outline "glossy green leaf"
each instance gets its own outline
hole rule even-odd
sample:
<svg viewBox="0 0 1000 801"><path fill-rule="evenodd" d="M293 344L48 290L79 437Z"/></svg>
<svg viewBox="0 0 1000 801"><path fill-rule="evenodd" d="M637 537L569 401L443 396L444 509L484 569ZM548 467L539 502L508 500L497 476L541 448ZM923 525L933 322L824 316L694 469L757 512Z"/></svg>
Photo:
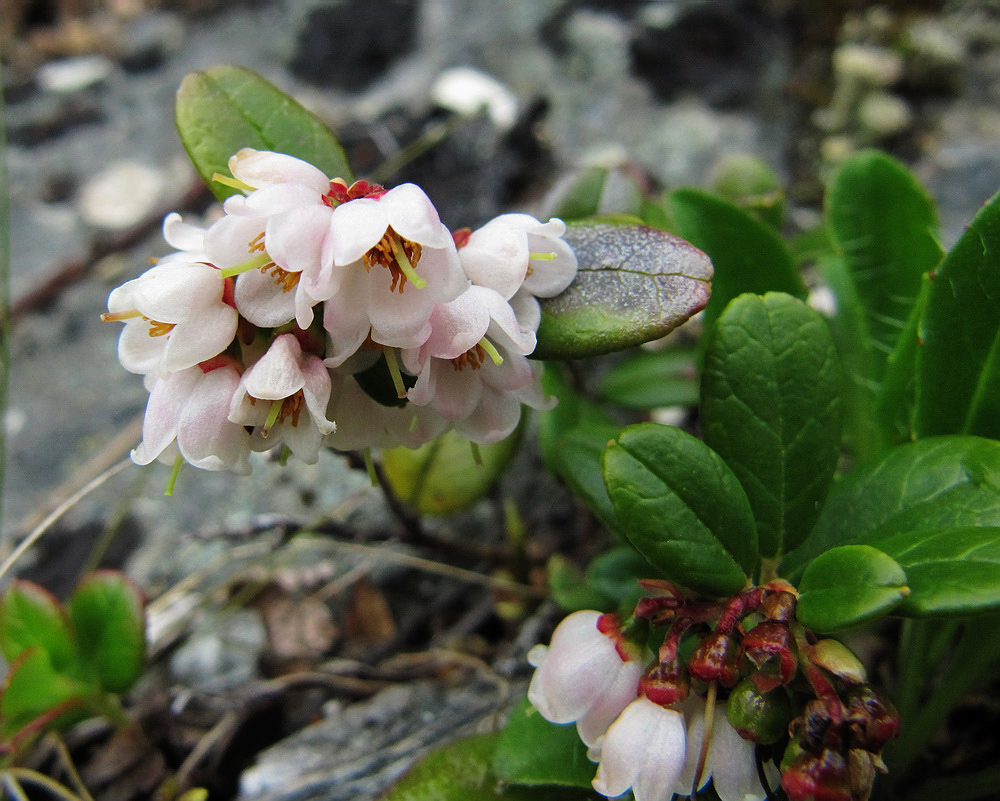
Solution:
<svg viewBox="0 0 1000 801"><path fill-rule="evenodd" d="M856 468L834 485L815 528L803 545L788 555L781 566L780 575L792 579L817 555L836 546L855 543L881 547L881 542L895 535L922 529L974 526L1000 526L1000 442L974 437L953 436L927 439L895 447L878 459Z"/></svg>
<svg viewBox="0 0 1000 801"><path fill-rule="evenodd" d="M849 545L830 550L813 560L806 569L799 586L799 597L796 609L796 618L806 627L820 633L828 633L856 625L892 611L909 592L906 573L900 565L882 551L868 545Z"/></svg>
<svg viewBox="0 0 1000 801"><path fill-rule="evenodd" d="M707 256L684 240L645 225L604 220L569 224L565 238L574 249L578 260L578 273L572 284L560 295L542 301L543 314L534 357L547 359L566 359L586 357L620 350L664 336L704 307L711 291L712 266Z"/></svg>
<svg viewBox="0 0 1000 801"><path fill-rule="evenodd" d="M698 592L719 596L738 593L755 569L758 559L757 540L751 508L743 489L723 460L703 442L676 428L646 423L626 428L605 452L603 476L620 524L621 532L652 565L662 571L665 577Z"/></svg>
<svg viewBox="0 0 1000 801"><path fill-rule="evenodd" d="M69 615L78 639L81 655L91 674L105 690L119 693L128 690L140 676L144 667L146 651L144 599L136 586L121 573L110 571L101 571L85 577L68 602Z"/></svg>
<svg viewBox="0 0 1000 801"><path fill-rule="evenodd" d="M711 331L706 349L701 390L701 415L705 443L721 456L739 479L753 510L761 555L772 557L797 546L811 529L827 494L838 459L841 435L840 404L841 375L837 355L825 321L803 302L781 292L763 295L742 294L728 306Z"/></svg>
<svg viewBox="0 0 1000 801"><path fill-rule="evenodd" d="M63 672L72 672L79 667L79 658L74 639L65 614L57 599L42 587L29 581L17 580L11 584L0 599L0 652L8 662L14 662L27 648L38 647L44 651L54 669Z"/></svg>
<svg viewBox="0 0 1000 801"><path fill-rule="evenodd" d="M884 376L876 398L873 411L878 440L878 449L882 451L894 445L914 440L914 415L916 384L916 365L919 349L919 325L924 313L929 292L930 282L929 277L925 275L922 280L922 287L906 325L900 333L895 349L888 357Z"/></svg>
<svg viewBox="0 0 1000 801"><path fill-rule="evenodd" d="M899 614L914 616L981 614L1000 610L1000 526L984 526L920 530L902 533L880 541L878 548L895 559L904 568L911 592L898 609Z"/></svg>
<svg viewBox="0 0 1000 801"><path fill-rule="evenodd" d="M493 756L500 735L495 733L468 737L436 750L421 760L401 777L382 797L382 801L546 801L574 801L585 797L580 791L567 788L513 786L503 785L493 771Z"/></svg>
<svg viewBox="0 0 1000 801"><path fill-rule="evenodd" d="M25 652L11 665L0 701L0 736L9 737L17 733L20 729L46 714L70 709L81 705L89 690L86 684L63 674L54 668L47 655L40 647L35 646Z"/></svg>
<svg viewBox="0 0 1000 801"><path fill-rule="evenodd" d="M668 206L673 218L676 232L706 253L711 258L715 271L712 287L712 297L703 316L706 327L710 326L732 299L746 292L761 294L770 291L785 292L797 297L805 297L806 290L786 245L774 229L729 201L715 195L696 189L679 189L669 195Z"/></svg>
<svg viewBox="0 0 1000 801"><path fill-rule="evenodd" d="M663 349L639 352L616 364L601 380L600 393L604 399L629 408L646 409L675 406L694 406L698 401L698 380L695 356L692 348L671 347Z"/></svg>
<svg viewBox="0 0 1000 801"><path fill-rule="evenodd" d="M579 425L566 433L559 439L553 455L551 469L563 479L576 496L582 500L598 518L611 528L616 528L618 519L602 477L602 461L605 448L618 434L621 427L603 424Z"/></svg>
<svg viewBox="0 0 1000 801"><path fill-rule="evenodd" d="M1000 438L1000 197L998 193L976 216L934 274L920 331L921 346L917 355L916 410L915 425L918 436L954 433L969 434Z"/></svg>
<svg viewBox="0 0 1000 801"><path fill-rule="evenodd" d="M477 464L471 442L454 431L449 431L432 441L416 449L400 447L382 451L382 463L387 482L396 495L415 510L423 514L449 514L468 507L483 497L499 479L517 451L521 430L519 427L512 435L496 443L478 446L481 463Z"/></svg>
<svg viewBox="0 0 1000 801"><path fill-rule="evenodd" d="M351 182L351 172L342 148L328 127L316 116L269 82L243 67L224 65L186 75L177 93L176 122L181 140L196 169L218 198L222 200L238 191L212 180L215 172L229 177L228 159L244 147L281 152L304 160L316 166L331 178L340 177Z"/></svg>
<svg viewBox="0 0 1000 801"><path fill-rule="evenodd" d="M829 188L826 200L826 213L832 237L842 253L864 313L864 324L875 360L875 374L864 378L881 380L887 355L893 351L900 331L904 328L920 289L922 275L936 268L942 254L937 235L937 215L931 198L905 167L886 154L876 151L866 151L849 159L841 166Z"/></svg>
<svg viewBox="0 0 1000 801"><path fill-rule="evenodd" d="M494 760L494 769L499 778L516 785L559 785L590 788L597 766L587 758L587 750L573 725L556 725L545 719L525 698L513 710L505 728L501 733Z"/></svg>

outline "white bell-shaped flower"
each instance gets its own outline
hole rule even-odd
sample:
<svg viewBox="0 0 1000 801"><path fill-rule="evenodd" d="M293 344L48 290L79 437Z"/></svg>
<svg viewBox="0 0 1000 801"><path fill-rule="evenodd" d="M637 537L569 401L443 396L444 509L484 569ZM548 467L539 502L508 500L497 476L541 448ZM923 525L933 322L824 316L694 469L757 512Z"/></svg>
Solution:
<svg viewBox="0 0 1000 801"><path fill-rule="evenodd" d="M641 696L630 703L610 726L599 742L600 760L593 786L596 791L609 798L617 797L631 789L636 801L670 801L678 778L685 763L686 739L684 715L678 710L661 706Z"/></svg>
<svg viewBox="0 0 1000 801"><path fill-rule="evenodd" d="M578 732L586 745L593 746L628 705L635 700L646 661L640 655L632 656L616 631L602 632L597 626L603 615L596 611L585 610L572 613L556 627L549 646L537 646L528 653L528 660L537 668L529 686L528 697L533 706L549 721L559 724L576 723Z"/></svg>
<svg viewBox="0 0 1000 801"><path fill-rule="evenodd" d="M706 704L703 698L691 695L684 704L687 721L687 756L684 767L674 786L674 791L680 795L688 795L704 787L711 779L721 801L763 801L767 796L758 776L753 743L742 738L729 722L726 716L724 703L717 705L714 711L711 738L698 787L693 788L697 763L704 739ZM766 763L765 770L772 788L777 788L780 782L780 773L772 763Z"/></svg>

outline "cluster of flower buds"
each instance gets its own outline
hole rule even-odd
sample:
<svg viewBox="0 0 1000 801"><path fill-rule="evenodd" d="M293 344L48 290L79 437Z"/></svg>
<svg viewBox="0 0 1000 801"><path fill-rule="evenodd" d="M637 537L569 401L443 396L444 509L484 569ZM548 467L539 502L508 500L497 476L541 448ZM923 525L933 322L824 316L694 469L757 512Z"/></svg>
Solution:
<svg viewBox="0 0 1000 801"><path fill-rule="evenodd" d="M651 595L641 600L628 621L594 611L574 612L555 629L550 646L537 646L528 655L536 669L528 691L529 700L546 719L559 724L575 723L592 761L599 763L593 786L610 799L631 790L637 801L668 801L675 794L688 796L706 786L710 778L721 801L761 801L780 784L792 801L866 801L877 770L885 770L878 754L899 727L895 711L867 685L863 668L853 654L836 640L818 640L795 620L795 589L781 580L749 589L724 602L692 600L667 582L642 582ZM651 628L666 629L656 656L647 648ZM795 717L792 708L805 710Z"/></svg>
<svg viewBox="0 0 1000 801"><path fill-rule="evenodd" d="M168 215L163 236L175 250L142 275L111 292L104 320L124 322L118 350L124 368L145 376L149 397L141 444L132 455L136 462L190 463L205 469L249 472L249 453L280 447L311 464L323 444L344 450L423 444L451 427L478 445L509 436L520 419L522 403L540 409L549 404L539 385L539 366L529 361L541 315L537 297L554 296L566 288L576 275L576 260L559 219L543 223L525 214L504 214L477 230L450 232L421 188L408 183L389 190L360 180L351 185L289 155L245 149L229 160L232 176L215 179L241 191L225 200L223 217L205 230Z"/></svg>

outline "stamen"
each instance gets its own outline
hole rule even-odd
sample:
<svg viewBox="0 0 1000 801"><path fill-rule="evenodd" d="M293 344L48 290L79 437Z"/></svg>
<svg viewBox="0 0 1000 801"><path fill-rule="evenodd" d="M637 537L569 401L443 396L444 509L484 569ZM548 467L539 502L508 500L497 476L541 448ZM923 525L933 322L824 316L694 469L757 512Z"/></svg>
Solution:
<svg viewBox="0 0 1000 801"><path fill-rule="evenodd" d="M278 420L284 404L284 400L276 400L271 402L271 405L261 431L261 436L266 439L269 436L270 430Z"/></svg>
<svg viewBox="0 0 1000 801"><path fill-rule="evenodd" d="M271 262L270 257L265 253L261 253L245 262L225 268L220 271L223 278L227 278L236 276L252 270L261 268Z"/></svg>
<svg viewBox="0 0 1000 801"><path fill-rule="evenodd" d="M265 233L263 231L248 242L248 253L261 252L265 251L265 246L264 241Z"/></svg>
<svg viewBox="0 0 1000 801"><path fill-rule="evenodd" d="M229 177L219 173L214 173L211 179L212 181L238 190L242 192L252 192L254 188L234 178Z"/></svg>
<svg viewBox="0 0 1000 801"><path fill-rule="evenodd" d="M471 348L471 349L455 358L451 359L454 370L459 371L463 370L467 365L476 370L480 368L486 356L486 352L480 343Z"/></svg>
<svg viewBox="0 0 1000 801"><path fill-rule="evenodd" d="M150 328L149 326L148 336L153 337L163 336L172 331L176 324L157 321L153 320L149 320Z"/></svg>
<svg viewBox="0 0 1000 801"><path fill-rule="evenodd" d="M386 348L383 352L384 358L397 393L397 398L405 398L407 392L397 360L394 349Z"/></svg>
<svg viewBox="0 0 1000 801"><path fill-rule="evenodd" d="M137 310L133 309L125 311L112 313L103 313L100 315L102 322L114 322L123 321L128 319L132 319L144 316Z"/></svg>
<svg viewBox="0 0 1000 801"><path fill-rule="evenodd" d="M557 259L557 254L554 252L529 252L529 260L542 261L551 261Z"/></svg>
<svg viewBox="0 0 1000 801"><path fill-rule="evenodd" d="M169 497L172 496L179 473L184 463L184 459L182 455L178 454L174 461L164 494Z"/></svg>
<svg viewBox="0 0 1000 801"><path fill-rule="evenodd" d="M283 292L288 292L295 288L299 282L301 274L298 272L287 271L277 266L273 261L261 267L261 272L266 275L270 273L274 280L275 285L281 286Z"/></svg>
<svg viewBox="0 0 1000 801"><path fill-rule="evenodd" d="M494 345L485 337L483 337L478 344L479 346L489 354L493 362L496 366L500 366L504 362L503 358L499 353Z"/></svg>
<svg viewBox="0 0 1000 801"><path fill-rule="evenodd" d="M412 265L398 236L393 232L390 236L390 241L395 258L398 265L404 276L418 289L422 289L426 287L426 280L416 273Z"/></svg>

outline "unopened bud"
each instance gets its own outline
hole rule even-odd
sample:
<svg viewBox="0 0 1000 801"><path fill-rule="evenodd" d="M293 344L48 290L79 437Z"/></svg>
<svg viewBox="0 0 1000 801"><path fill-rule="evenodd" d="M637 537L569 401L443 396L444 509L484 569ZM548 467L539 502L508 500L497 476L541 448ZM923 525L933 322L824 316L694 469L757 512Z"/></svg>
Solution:
<svg viewBox="0 0 1000 801"><path fill-rule="evenodd" d="M848 648L838 641L830 639L824 639L816 643L812 648L810 659L813 663L823 668L845 682L851 684L861 684L867 680L865 668L857 657Z"/></svg>
<svg viewBox="0 0 1000 801"><path fill-rule="evenodd" d="M786 734L791 716L791 706L787 693L781 688L765 693L761 692L750 679L744 679L732 691L727 702L726 713L729 722L743 738L759 744L771 744Z"/></svg>
<svg viewBox="0 0 1000 801"><path fill-rule="evenodd" d="M765 596L761 604L760 611L766 618L779 621L787 621L793 619L796 607L797 597L793 591L772 591Z"/></svg>
<svg viewBox="0 0 1000 801"><path fill-rule="evenodd" d="M774 620L765 620L747 633L742 642L742 652L745 657L758 672L757 687L765 691L780 685L787 684L794 678L797 670L797 658L792 647L791 637L787 624Z"/></svg>
<svg viewBox="0 0 1000 801"><path fill-rule="evenodd" d="M736 650L729 636L716 631L706 635L695 648L689 660L688 667L691 676L701 681L707 682L718 681L724 686L732 687L739 678L736 661Z"/></svg>
<svg viewBox="0 0 1000 801"><path fill-rule="evenodd" d="M689 690L689 680L681 664L677 661L656 664L640 679L639 686L640 693L658 705L667 706L678 703L687 697Z"/></svg>
<svg viewBox="0 0 1000 801"><path fill-rule="evenodd" d="M847 761L840 753L827 749L816 755L808 751L801 751L788 766L783 769L781 785L791 801L853 801L850 777ZM795 745L790 743L789 749Z"/></svg>
<svg viewBox="0 0 1000 801"><path fill-rule="evenodd" d="M846 697L847 717L849 726L851 747L864 749L878 755L887 742L898 735L900 724L898 713L891 703L866 684L850 688Z"/></svg>
<svg viewBox="0 0 1000 801"><path fill-rule="evenodd" d="M875 766L871 752L861 749L851 749L848 754L848 769L853 801L867 801L871 793L875 777Z"/></svg>

